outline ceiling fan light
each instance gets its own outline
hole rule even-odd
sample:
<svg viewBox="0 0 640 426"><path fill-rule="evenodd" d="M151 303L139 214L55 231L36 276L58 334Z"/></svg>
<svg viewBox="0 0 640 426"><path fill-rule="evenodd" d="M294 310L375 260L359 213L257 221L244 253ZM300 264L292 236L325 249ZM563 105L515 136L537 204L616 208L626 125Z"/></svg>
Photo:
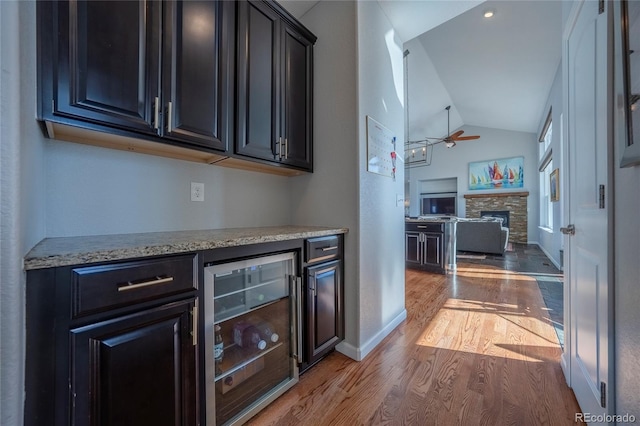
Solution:
<svg viewBox="0 0 640 426"><path fill-rule="evenodd" d="M446 141L448 142L445 142L446 147L449 148L453 148L451 147L455 146L455 142L451 141Z"/></svg>

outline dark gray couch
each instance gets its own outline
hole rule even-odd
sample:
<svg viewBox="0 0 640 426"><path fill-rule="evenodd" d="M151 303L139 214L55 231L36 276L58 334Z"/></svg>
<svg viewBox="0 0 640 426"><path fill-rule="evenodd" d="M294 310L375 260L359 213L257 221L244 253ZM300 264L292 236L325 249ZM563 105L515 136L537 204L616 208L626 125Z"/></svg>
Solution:
<svg viewBox="0 0 640 426"><path fill-rule="evenodd" d="M458 219L456 233L456 240L457 250L475 252L495 254L504 254L508 239L509 232L508 228L502 227L502 219L496 218L487 217L478 219Z"/></svg>

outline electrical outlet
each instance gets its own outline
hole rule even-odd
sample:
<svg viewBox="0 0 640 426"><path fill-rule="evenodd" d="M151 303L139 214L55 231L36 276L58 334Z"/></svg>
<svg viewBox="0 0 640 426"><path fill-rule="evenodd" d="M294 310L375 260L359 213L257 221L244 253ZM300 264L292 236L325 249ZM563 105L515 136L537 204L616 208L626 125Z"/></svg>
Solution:
<svg viewBox="0 0 640 426"><path fill-rule="evenodd" d="M204 183L191 182L191 201L200 201L200 202L204 201Z"/></svg>

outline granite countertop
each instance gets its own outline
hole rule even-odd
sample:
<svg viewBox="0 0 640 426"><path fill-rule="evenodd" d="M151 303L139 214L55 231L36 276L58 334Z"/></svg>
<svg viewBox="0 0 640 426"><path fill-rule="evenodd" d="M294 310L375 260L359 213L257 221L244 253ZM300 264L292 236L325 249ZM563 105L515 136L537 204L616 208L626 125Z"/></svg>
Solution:
<svg viewBox="0 0 640 426"><path fill-rule="evenodd" d="M405 222L411 223L426 222L434 222L441 223L454 222L458 220L458 218L453 216L420 216L418 217L405 217Z"/></svg>
<svg viewBox="0 0 640 426"><path fill-rule="evenodd" d="M91 236L47 238L38 243L24 258L24 269L27 270L128 259L132 258L190 252L211 249L306 238L347 233L348 228L340 228L305 226L281 226L277 227L263 227L161 232Z"/></svg>

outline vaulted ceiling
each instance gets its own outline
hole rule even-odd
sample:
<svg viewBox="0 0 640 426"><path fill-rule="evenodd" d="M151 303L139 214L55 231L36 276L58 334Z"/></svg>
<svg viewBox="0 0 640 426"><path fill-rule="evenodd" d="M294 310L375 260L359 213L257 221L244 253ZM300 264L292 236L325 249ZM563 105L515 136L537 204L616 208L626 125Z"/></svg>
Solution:
<svg viewBox="0 0 640 426"><path fill-rule="evenodd" d="M406 44L423 50L420 54L429 58L434 70L421 79L421 74L424 70L424 60L413 66L414 52L408 56L409 80L410 134L437 129L436 133L422 136L445 136L439 133L446 132L446 106L451 105L452 130L464 125L486 127L535 133L544 114L543 110L561 59L562 0L500 0L496 1L408 0L377 0L398 34ZM296 16L300 17L315 5L318 1L283 0L282 4ZM493 19L483 18L483 12L490 9L494 11Z"/></svg>

